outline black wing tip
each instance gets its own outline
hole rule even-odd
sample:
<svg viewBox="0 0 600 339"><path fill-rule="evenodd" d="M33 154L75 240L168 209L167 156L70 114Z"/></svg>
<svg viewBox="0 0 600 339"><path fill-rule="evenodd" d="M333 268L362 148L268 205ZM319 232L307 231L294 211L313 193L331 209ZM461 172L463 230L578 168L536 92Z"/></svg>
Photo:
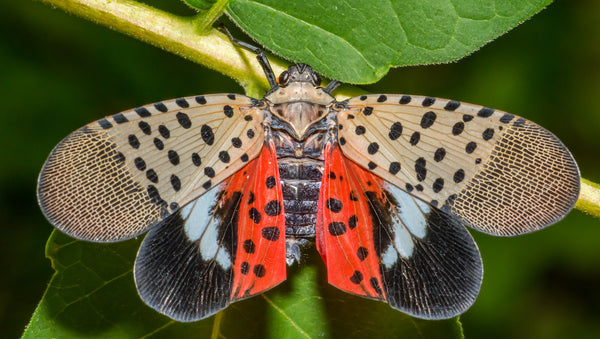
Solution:
<svg viewBox="0 0 600 339"><path fill-rule="evenodd" d="M198 243L187 238L184 227L184 222L180 212L176 212L151 230L145 238L138 252L134 267L134 277L137 290L140 297L146 304L158 312L180 322L193 322L208 318L228 306L231 300L232 269L223 268L214 260L203 260Z"/></svg>
<svg viewBox="0 0 600 339"><path fill-rule="evenodd" d="M471 235L458 218L440 210L433 208L429 215L427 234L424 238L415 241L415 250L411 257L398 262L388 270L382 269L385 289L387 300L391 307L417 318L429 320L437 320L453 318L467 311L475 302L479 294L483 278L483 263L478 247ZM395 282L389 285L385 282Z"/></svg>

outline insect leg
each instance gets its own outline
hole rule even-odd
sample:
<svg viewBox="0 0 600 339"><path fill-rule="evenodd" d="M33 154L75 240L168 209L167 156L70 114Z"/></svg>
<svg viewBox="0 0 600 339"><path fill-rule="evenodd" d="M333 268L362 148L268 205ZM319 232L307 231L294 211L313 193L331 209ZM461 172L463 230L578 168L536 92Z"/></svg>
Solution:
<svg viewBox="0 0 600 339"><path fill-rule="evenodd" d="M239 46L257 54L257 59L263 70L267 79L272 90L279 87L279 86L276 80L276 77L264 52L259 48L237 39L233 37L226 27L222 25L217 28L226 33L233 44L235 44Z"/></svg>
<svg viewBox="0 0 600 339"><path fill-rule="evenodd" d="M337 88L341 84L340 82L336 80L333 80L323 89L326 93L331 94L331 92Z"/></svg>

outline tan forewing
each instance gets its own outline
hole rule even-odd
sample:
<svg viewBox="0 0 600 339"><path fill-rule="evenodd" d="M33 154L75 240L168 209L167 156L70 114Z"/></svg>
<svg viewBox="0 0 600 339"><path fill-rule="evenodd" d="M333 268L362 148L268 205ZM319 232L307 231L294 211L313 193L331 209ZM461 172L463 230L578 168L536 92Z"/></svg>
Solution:
<svg viewBox="0 0 600 339"><path fill-rule="evenodd" d="M339 131L338 140L345 155L389 182L427 202L462 218L465 223L484 232L499 235L512 235L530 232L560 220L573 206L578 196L580 179L577 165L569 151L553 134L532 122L508 113L480 106L437 98L402 95L367 95L349 99L346 106L338 114Z"/></svg>
<svg viewBox="0 0 600 339"><path fill-rule="evenodd" d="M234 173L259 154L264 141L263 112L253 106L253 98L228 93L184 98L148 105L113 115L92 123L74 132L58 144L50 155L40 175L38 186L38 196L43 212L57 228L79 239L103 242L122 240L136 236Z"/></svg>

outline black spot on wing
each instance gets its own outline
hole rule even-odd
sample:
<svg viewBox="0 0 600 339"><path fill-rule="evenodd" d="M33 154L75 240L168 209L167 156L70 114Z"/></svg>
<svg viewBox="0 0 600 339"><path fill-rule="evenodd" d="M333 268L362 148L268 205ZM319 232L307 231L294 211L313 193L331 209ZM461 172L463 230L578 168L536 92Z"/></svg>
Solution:
<svg viewBox="0 0 600 339"><path fill-rule="evenodd" d="M512 120L514 119L514 115L507 113L506 113L498 120L503 123L508 123Z"/></svg>
<svg viewBox="0 0 600 339"><path fill-rule="evenodd" d="M248 262L245 261L241 263L240 268L240 273L244 275L247 275L249 273L250 267L250 266Z"/></svg>
<svg viewBox="0 0 600 339"><path fill-rule="evenodd" d="M266 227L262 229L262 237L270 241L277 241L279 238L281 233L278 228L273 226L274 227Z"/></svg>
<svg viewBox="0 0 600 339"><path fill-rule="evenodd" d="M164 139L166 139L170 138L170 132L169 128L164 125L159 125L158 130L161 135Z"/></svg>
<svg viewBox="0 0 600 339"><path fill-rule="evenodd" d="M252 239L247 239L243 241L242 246L242 247L246 253L251 254L255 252L256 248L256 246Z"/></svg>
<svg viewBox="0 0 600 339"><path fill-rule="evenodd" d="M231 106L227 105L225 105L223 109L225 115L229 118L233 117L234 114L233 109Z"/></svg>
<svg viewBox="0 0 600 339"><path fill-rule="evenodd" d="M265 184L268 189L270 189L274 188L277 182L276 183L276 178L274 176L270 176L266 178Z"/></svg>
<svg viewBox="0 0 600 339"><path fill-rule="evenodd" d="M201 158L196 152L192 153L192 161L195 166L200 166L202 162L201 163Z"/></svg>
<svg viewBox="0 0 600 339"><path fill-rule="evenodd" d="M169 150L168 153L168 158L172 165L177 165L179 164L180 160L179 156L177 152L173 150Z"/></svg>
<svg viewBox="0 0 600 339"><path fill-rule="evenodd" d="M474 152L477 147L477 143L475 142L469 142L465 147L465 152L468 154L470 154Z"/></svg>
<svg viewBox="0 0 600 339"><path fill-rule="evenodd" d="M486 118L491 116L494 112L494 110L490 108L484 107L478 111L477 116Z"/></svg>
<svg viewBox="0 0 600 339"><path fill-rule="evenodd" d="M488 140L490 140L494 135L494 129L492 128L487 128L482 134L482 138L487 141Z"/></svg>
<svg viewBox="0 0 600 339"><path fill-rule="evenodd" d="M216 174L213 168L211 167L205 167L204 170L204 174L210 178L214 178Z"/></svg>
<svg viewBox="0 0 600 339"><path fill-rule="evenodd" d="M422 101L422 105L425 107L428 107L434 104L436 100L435 98L431 97L427 97Z"/></svg>
<svg viewBox="0 0 600 339"><path fill-rule="evenodd" d="M164 143L158 138L154 138L153 142L155 146L158 150L163 150L164 148Z"/></svg>
<svg viewBox="0 0 600 339"><path fill-rule="evenodd" d="M347 230L346 225L342 222L331 222L327 227L327 228L329 232L332 236L337 236L345 234Z"/></svg>
<svg viewBox="0 0 600 339"><path fill-rule="evenodd" d="M398 162L391 162L388 170L390 173L394 175L398 173L401 169L401 164Z"/></svg>
<svg viewBox="0 0 600 339"><path fill-rule="evenodd" d="M111 123L105 118L98 120L99 125L104 129L109 129L113 127L112 123Z"/></svg>
<svg viewBox="0 0 600 339"><path fill-rule="evenodd" d="M355 215L353 215L348 218L348 226L351 230L355 228L357 225L358 221L358 217Z"/></svg>
<svg viewBox="0 0 600 339"><path fill-rule="evenodd" d="M463 181L465 176L465 171L462 169L460 169L456 171L453 177L453 181L456 183L459 183Z"/></svg>
<svg viewBox="0 0 600 339"><path fill-rule="evenodd" d="M333 198L329 198L326 202L326 207L331 211L335 213L339 213L342 210L343 206L342 202L340 200Z"/></svg>
<svg viewBox="0 0 600 339"><path fill-rule="evenodd" d="M158 183L159 178L158 177L157 173L152 169L148 169L150 170L146 171L146 175L147 179L154 183Z"/></svg>
<svg viewBox="0 0 600 339"><path fill-rule="evenodd" d="M265 276L267 272L267 270L265 266L261 264L258 264L254 266L253 271L256 277L261 278Z"/></svg>
<svg viewBox="0 0 600 339"><path fill-rule="evenodd" d="M164 103L155 103L154 105L155 109L156 109L161 112L164 113L168 111L168 109Z"/></svg>
<svg viewBox="0 0 600 339"><path fill-rule="evenodd" d="M464 122L460 121L462 122L459 122L455 123L452 129L452 134L456 136L456 135L460 135L464 130L465 124L464 126Z"/></svg>
<svg viewBox="0 0 600 339"><path fill-rule="evenodd" d="M426 160L423 157L419 158L415 161L415 168L416 176L418 181L424 181L426 177L427 173L426 164Z"/></svg>
<svg viewBox="0 0 600 339"><path fill-rule="evenodd" d="M214 135L213 131L211 127L205 124L201 126L201 136L204 142L208 145L213 145L214 141Z"/></svg>
<svg viewBox="0 0 600 339"><path fill-rule="evenodd" d="M445 105L444 109L448 111L453 111L457 109L460 105L460 102L452 100Z"/></svg>
<svg viewBox="0 0 600 339"><path fill-rule="evenodd" d="M176 115L176 117L179 123L183 128L188 129L192 126L191 120L190 119L188 115L182 112L178 112Z"/></svg>
<svg viewBox="0 0 600 339"><path fill-rule="evenodd" d="M174 175L171 175L170 180L172 186L175 191L179 191L181 187L181 182L178 176Z"/></svg>
<svg viewBox="0 0 600 339"><path fill-rule="evenodd" d="M364 277L362 273L359 271L354 271L353 275L349 278L350 281L355 284L360 284L362 281Z"/></svg>
<svg viewBox="0 0 600 339"><path fill-rule="evenodd" d="M264 208L264 212L269 216L273 217L279 215L281 212L281 204L278 200L274 200L266 203Z"/></svg>
<svg viewBox="0 0 600 339"><path fill-rule="evenodd" d="M254 223L258 224L262 220L262 216L261 214L256 208L252 207L249 211L249 215L248 215L251 220L253 220Z"/></svg>
<svg viewBox="0 0 600 339"><path fill-rule="evenodd" d="M414 146L417 145L420 140L420 133L416 131L411 135L410 142L409 140L410 144Z"/></svg>
<svg viewBox="0 0 600 339"><path fill-rule="evenodd" d="M434 160L437 162L439 162L443 160L446 154L446 150L443 148L439 148L435 151L434 156Z"/></svg>
<svg viewBox="0 0 600 339"><path fill-rule="evenodd" d="M375 154L379 150L379 146L377 142L373 142L371 143L370 143L367 149L367 152L371 155Z"/></svg>
<svg viewBox="0 0 600 339"><path fill-rule="evenodd" d="M364 247L359 247L357 251L357 257L358 257L360 261L364 261L368 256L368 249Z"/></svg>
<svg viewBox="0 0 600 339"><path fill-rule="evenodd" d="M436 113L432 111L427 111L422 117L420 124L423 129L426 129L432 126L434 123L437 117Z"/></svg>
<svg viewBox="0 0 600 339"><path fill-rule="evenodd" d="M218 156L220 160L224 163L229 163L231 159L229 153L226 151L221 151Z"/></svg>
<svg viewBox="0 0 600 339"><path fill-rule="evenodd" d="M117 124L120 124L125 123L129 121L122 113L116 113L118 114L114 114L112 117Z"/></svg>
<svg viewBox="0 0 600 339"><path fill-rule="evenodd" d="M151 126L147 123L144 121L140 121L138 124L138 126L142 132L146 135L151 135L152 131Z"/></svg>
<svg viewBox="0 0 600 339"><path fill-rule="evenodd" d="M203 105L207 103L207 102L204 96L196 96L195 99L198 104Z"/></svg>
<svg viewBox="0 0 600 339"><path fill-rule="evenodd" d="M391 140L395 140L399 138L402 134L403 128L401 123L400 122L396 122L390 127L389 137Z"/></svg>
<svg viewBox="0 0 600 339"><path fill-rule="evenodd" d="M140 142L138 138L133 134L132 134L128 136L128 141L129 143L132 148L137 149L140 147Z"/></svg>
<svg viewBox="0 0 600 339"><path fill-rule="evenodd" d="M134 110L139 116L143 118L146 117L150 117L151 115L151 113L144 107L139 107Z"/></svg>
<svg viewBox="0 0 600 339"><path fill-rule="evenodd" d="M179 107L184 108L188 108L189 106L189 104L185 98L178 98L180 99L176 99L175 102Z"/></svg>
<svg viewBox="0 0 600 339"><path fill-rule="evenodd" d="M240 148L242 146L242 142L240 138L236 137L232 138L231 140L233 147L238 148Z"/></svg>
<svg viewBox="0 0 600 339"><path fill-rule="evenodd" d="M137 169L141 171L144 171L146 168L146 164L144 160L140 157L138 157L134 159L134 163Z"/></svg>

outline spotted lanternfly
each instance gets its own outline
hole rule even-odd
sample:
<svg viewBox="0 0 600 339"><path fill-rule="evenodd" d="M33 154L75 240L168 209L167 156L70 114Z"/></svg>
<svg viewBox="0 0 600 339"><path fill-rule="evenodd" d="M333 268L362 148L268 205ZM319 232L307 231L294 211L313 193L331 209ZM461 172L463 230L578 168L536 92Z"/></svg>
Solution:
<svg viewBox="0 0 600 339"><path fill-rule="evenodd" d="M218 94L183 98L155 103L106 117L77 130L60 142L48 157L39 178L38 197L43 213L56 228L78 239L96 242L113 242L133 238L149 230L138 253L133 272L140 297L152 308L178 321L193 321L209 317L235 301L266 291L286 279L286 265L299 260L300 245L313 238L328 270L328 283L352 294L388 302L393 308L419 318L442 319L459 315L472 305L480 289L483 269L479 250L464 225L492 235L509 236L535 231L558 221L570 211L578 196L580 179L578 167L569 151L552 133L530 121L506 112L451 100L410 95L365 95L338 102L331 94L338 82L320 88L320 76L304 63L291 66L276 79L265 57L257 48L234 41L257 52L272 89L260 100L237 94Z"/></svg>

